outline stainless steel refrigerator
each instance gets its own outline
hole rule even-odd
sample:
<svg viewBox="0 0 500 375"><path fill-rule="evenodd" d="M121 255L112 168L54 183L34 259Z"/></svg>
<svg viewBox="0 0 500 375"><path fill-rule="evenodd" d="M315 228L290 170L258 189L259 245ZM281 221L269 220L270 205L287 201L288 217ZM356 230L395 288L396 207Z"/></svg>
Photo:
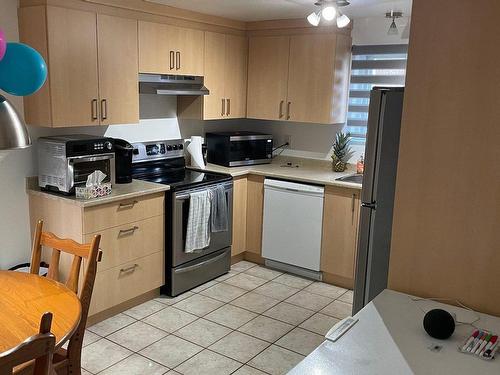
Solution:
<svg viewBox="0 0 500 375"><path fill-rule="evenodd" d="M370 94L367 140L365 155L365 164L361 197L361 210L359 227L354 295L353 313L357 312L387 287L392 226L393 209L399 145L400 132L404 92L404 88L374 87Z"/></svg>

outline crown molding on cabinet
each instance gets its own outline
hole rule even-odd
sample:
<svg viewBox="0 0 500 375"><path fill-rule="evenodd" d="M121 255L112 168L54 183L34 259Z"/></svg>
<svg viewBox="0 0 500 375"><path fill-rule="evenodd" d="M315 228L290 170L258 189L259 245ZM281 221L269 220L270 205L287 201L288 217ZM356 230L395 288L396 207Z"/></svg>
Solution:
<svg viewBox="0 0 500 375"><path fill-rule="evenodd" d="M133 18L139 20L170 24L171 25L209 31L241 35L275 35L321 33L332 33L350 35L352 30L352 22L348 27L340 29L333 25L313 27L303 18L297 19L265 20L267 21L245 22L191 11L143 0L20 0L20 7L26 7L40 5L57 6L82 10L95 11L99 13L128 18Z"/></svg>
<svg viewBox="0 0 500 375"><path fill-rule="evenodd" d="M312 27L305 19L302 18L298 19L290 19L270 20L251 22L246 23L247 35L260 35L265 34L270 35L297 34L320 33L333 33L338 34L351 35L353 21L345 28L340 29L333 24L326 26Z"/></svg>
<svg viewBox="0 0 500 375"><path fill-rule="evenodd" d="M53 6L93 12L119 17L166 24L194 29L240 35L245 35L246 31L246 26L244 22L236 21L227 19L184 10L159 4L150 3L142 0L20 0L20 7L43 6Z"/></svg>

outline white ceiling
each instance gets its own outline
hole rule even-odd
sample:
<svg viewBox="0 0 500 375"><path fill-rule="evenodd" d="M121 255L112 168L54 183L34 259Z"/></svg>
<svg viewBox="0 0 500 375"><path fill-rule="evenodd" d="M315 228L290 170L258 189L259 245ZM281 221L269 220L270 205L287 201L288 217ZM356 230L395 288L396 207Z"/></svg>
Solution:
<svg viewBox="0 0 500 375"><path fill-rule="evenodd" d="M317 7L314 4L315 0L144 0L148 1L185 9L207 14L219 16L242 21L254 21L276 19L300 18L305 16ZM406 15L410 14L412 0L350 0L351 4L349 6L342 8L343 12L353 19L362 17L379 16L383 17L385 12L392 10L401 11Z"/></svg>

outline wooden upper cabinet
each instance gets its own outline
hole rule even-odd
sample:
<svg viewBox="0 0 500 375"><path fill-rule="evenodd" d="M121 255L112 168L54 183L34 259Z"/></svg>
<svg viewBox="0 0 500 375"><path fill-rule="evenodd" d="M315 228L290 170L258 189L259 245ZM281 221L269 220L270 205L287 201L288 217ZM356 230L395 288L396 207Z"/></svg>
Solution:
<svg viewBox="0 0 500 375"><path fill-rule="evenodd" d="M138 23L139 55L139 72L144 73L151 73L162 74L169 73L172 66L172 57L169 53L168 46L168 26L163 24L139 21Z"/></svg>
<svg viewBox="0 0 500 375"><path fill-rule="evenodd" d="M219 33L205 32L205 47L204 68L205 74L204 85L208 88L210 93L203 98L203 119L206 120L220 119L224 117L226 112L225 105L225 93L226 61L226 35Z"/></svg>
<svg viewBox="0 0 500 375"><path fill-rule="evenodd" d="M248 76L247 111L247 118L252 118L272 120L284 120L287 94L289 50L290 36L261 36L249 38Z"/></svg>
<svg viewBox="0 0 500 375"><path fill-rule="evenodd" d="M345 35L332 33L326 34L317 33L286 36L262 36L250 38L247 111L248 118L331 124L345 122L347 111L351 38Z"/></svg>
<svg viewBox="0 0 500 375"><path fill-rule="evenodd" d="M83 11L50 6L21 7L19 11L20 39L39 51L46 60L48 68L48 77L44 87L36 93L24 98L26 123L39 126L60 127L138 123L139 117L137 46L137 21Z"/></svg>
<svg viewBox="0 0 500 375"><path fill-rule="evenodd" d="M134 20L99 14L97 19L99 62L100 117L102 125L113 124L139 123L138 76L137 21Z"/></svg>
<svg viewBox="0 0 500 375"><path fill-rule="evenodd" d="M224 80L225 84L226 114L226 118L242 118L246 117L246 103L247 81L248 40L246 37L230 35L226 35L225 62L225 68L226 68Z"/></svg>
<svg viewBox="0 0 500 375"><path fill-rule="evenodd" d="M168 26L168 41L169 57L172 51L174 52L174 63L175 69L173 70L176 74L200 76L204 75L203 63L204 51L204 32L199 30Z"/></svg>
<svg viewBox="0 0 500 375"><path fill-rule="evenodd" d="M321 253L321 271L327 274L325 280L347 288L352 288L354 281L355 264L357 243L357 237L360 203L360 198L359 191L357 190L327 186L325 190L323 217L322 248Z"/></svg>
<svg viewBox="0 0 500 375"><path fill-rule="evenodd" d="M204 35L203 31L172 26L158 23L139 21L139 71L143 73L195 75L199 76L203 76Z"/></svg>
<svg viewBox="0 0 500 375"><path fill-rule="evenodd" d="M289 73L287 103L287 113L290 121L321 123L330 123L332 115L332 105L336 41L336 34L306 34L292 36L290 42Z"/></svg>
<svg viewBox="0 0 500 375"><path fill-rule="evenodd" d="M204 45L204 83L211 94L201 97L190 97L178 98L178 115L182 118L191 118L207 120L235 118L244 118L246 114L247 57L248 53L248 38L241 36L228 35L214 32L205 32Z"/></svg>
<svg viewBox="0 0 500 375"><path fill-rule="evenodd" d="M50 86L50 94L51 122L53 127L60 127L90 125L99 125L99 119L97 106L99 97L98 90L97 37L96 27L97 17L95 13L56 7L47 7L47 36L49 56L48 62ZM27 119L30 124L38 125L36 119Z"/></svg>

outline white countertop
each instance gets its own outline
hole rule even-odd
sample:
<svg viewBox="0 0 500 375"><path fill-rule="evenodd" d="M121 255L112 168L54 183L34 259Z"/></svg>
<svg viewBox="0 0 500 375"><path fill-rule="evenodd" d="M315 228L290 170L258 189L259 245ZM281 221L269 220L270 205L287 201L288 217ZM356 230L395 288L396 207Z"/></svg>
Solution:
<svg viewBox="0 0 500 375"><path fill-rule="evenodd" d="M458 346L476 329L467 324L457 325L455 332L449 340L436 340L427 335L422 326L422 320L426 312L434 308L440 308L455 313L458 321L473 322L478 315L482 318L474 325L480 328L488 329L495 333L500 333L500 318L484 314L477 314L468 310L427 300L415 301L408 295L389 290L385 290L355 316L359 321L347 332L335 342L325 341L293 369L288 374L293 375L315 374L322 375L363 375L392 374L396 375L415 374L500 374L500 356L490 361L486 361L472 355L464 354L458 351ZM440 350L431 350L435 345L441 346Z"/></svg>
<svg viewBox="0 0 500 375"><path fill-rule="evenodd" d="M171 188L167 185L133 179L131 183L125 184L114 184L110 195L103 197L88 200L78 199L73 195L71 196L67 196L52 192L42 191L38 185L37 177L29 177L27 180L27 193L33 195L40 195L52 199L63 200L66 202L82 207L90 207L136 197L167 191Z"/></svg>
<svg viewBox="0 0 500 375"><path fill-rule="evenodd" d="M271 164L263 164L251 166L233 167L228 167L212 164L208 164L204 170L229 174L236 177L252 174L284 179L301 182L357 189L361 189L361 184L339 181L335 181L338 178L351 175L356 173L355 166L349 164L347 170L341 173L333 172L331 162L326 160L307 159L292 157L276 157ZM291 167L286 164L291 162Z"/></svg>

